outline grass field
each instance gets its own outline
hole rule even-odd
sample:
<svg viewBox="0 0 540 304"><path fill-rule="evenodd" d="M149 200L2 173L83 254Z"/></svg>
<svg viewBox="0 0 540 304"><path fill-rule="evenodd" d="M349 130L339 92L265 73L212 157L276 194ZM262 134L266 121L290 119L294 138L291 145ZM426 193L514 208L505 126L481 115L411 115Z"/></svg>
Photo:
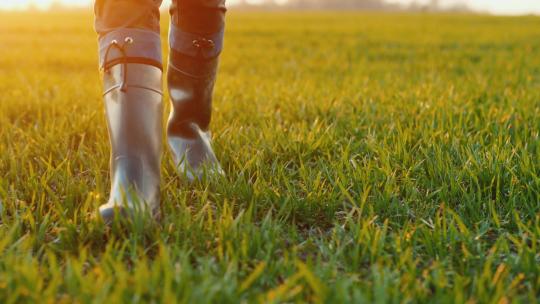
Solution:
<svg viewBox="0 0 540 304"><path fill-rule="evenodd" d="M108 142L90 13L0 13L0 198L3 202L0 229L0 303L190 302L195 303L279 302L474 303L540 302L540 17L507 18L482 16L309 13L230 13L225 48L217 87L213 130L217 152L228 176L189 186L176 176L170 154L163 157L163 220L158 224L140 222L107 228L91 217L108 195Z"/></svg>

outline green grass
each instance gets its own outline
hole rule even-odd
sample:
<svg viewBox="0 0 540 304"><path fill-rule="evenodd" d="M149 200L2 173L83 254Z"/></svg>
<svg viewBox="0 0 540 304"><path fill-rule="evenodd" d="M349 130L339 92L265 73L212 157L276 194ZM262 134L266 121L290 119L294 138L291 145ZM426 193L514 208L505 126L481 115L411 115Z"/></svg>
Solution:
<svg viewBox="0 0 540 304"><path fill-rule="evenodd" d="M90 13L2 13L0 19L0 198L4 203L0 227L0 303L15 303L184 302L199 303L276 302L477 303L539 302L540 294L540 17L503 18L482 16L362 14L230 13L226 41L216 94L213 129L217 153L228 176L189 186L176 176L169 153L163 158L163 220L158 224L141 221L106 228L91 217L108 195L108 142Z"/></svg>

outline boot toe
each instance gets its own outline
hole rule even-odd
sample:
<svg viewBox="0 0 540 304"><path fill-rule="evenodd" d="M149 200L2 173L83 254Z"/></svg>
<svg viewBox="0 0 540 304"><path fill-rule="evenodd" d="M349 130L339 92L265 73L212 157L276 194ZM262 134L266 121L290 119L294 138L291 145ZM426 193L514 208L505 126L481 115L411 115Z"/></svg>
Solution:
<svg viewBox="0 0 540 304"><path fill-rule="evenodd" d="M107 224L108 224L112 223L115 219L116 218L125 218L129 216L129 212L127 212L125 207L118 206L104 205L103 206L99 208L99 215L102 220Z"/></svg>
<svg viewBox="0 0 540 304"><path fill-rule="evenodd" d="M179 169L180 175L185 176L189 182L194 182L204 180L205 177L210 177L225 176L225 173L221 167L218 163L209 162L205 162L194 168L189 168L185 166L180 166Z"/></svg>
<svg viewBox="0 0 540 304"><path fill-rule="evenodd" d="M224 172L221 167L213 150L209 132L204 132L194 124L192 124L192 128L196 131L197 136L191 139L169 135L168 143L173 153L179 174L185 177L190 182L201 180L205 177L216 176L223 176Z"/></svg>

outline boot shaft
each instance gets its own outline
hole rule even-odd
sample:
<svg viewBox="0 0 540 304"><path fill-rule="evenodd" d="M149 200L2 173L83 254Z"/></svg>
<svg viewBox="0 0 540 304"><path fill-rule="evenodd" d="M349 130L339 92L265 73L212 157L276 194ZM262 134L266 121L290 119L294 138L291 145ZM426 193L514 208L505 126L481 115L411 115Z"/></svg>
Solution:
<svg viewBox="0 0 540 304"><path fill-rule="evenodd" d="M104 99L109 131L113 159L118 157L134 155L142 155L146 158L153 159L160 156L161 152L162 138L161 134L163 110L162 95L161 89L162 85L162 71L153 66L138 64L118 64L104 73ZM127 72L127 76L122 75Z"/></svg>
<svg viewBox="0 0 540 304"><path fill-rule="evenodd" d="M212 98L219 60L219 55L223 47L224 28L213 34L198 34L187 32L171 24L170 33L170 41L171 47L169 55L168 80L169 93L172 104L172 111L169 118L168 131L169 136L179 136L185 138L197 138L198 134L194 133L190 125L195 123L202 132L207 132L211 121L212 105Z"/></svg>
<svg viewBox="0 0 540 304"><path fill-rule="evenodd" d="M169 93L172 105L172 110L169 119L168 130L168 134L189 138L193 138L196 136L188 125L195 123L203 131L208 131L211 120L212 112L212 103L213 93L218 64L218 57L199 65L205 68L197 70L193 67L197 65L197 59L184 56L182 68L170 63L168 70L168 85Z"/></svg>

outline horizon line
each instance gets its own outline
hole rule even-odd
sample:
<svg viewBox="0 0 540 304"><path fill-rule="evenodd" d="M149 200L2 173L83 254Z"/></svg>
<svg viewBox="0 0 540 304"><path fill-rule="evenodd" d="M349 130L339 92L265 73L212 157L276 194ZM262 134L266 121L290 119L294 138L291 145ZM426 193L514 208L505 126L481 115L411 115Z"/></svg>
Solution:
<svg viewBox="0 0 540 304"><path fill-rule="evenodd" d="M242 10L258 11L262 12L266 11L270 12L275 11L289 11L293 12L306 11L315 11L320 12L324 11L333 12L341 12L345 11L364 12L413 13L419 13L417 12L432 14L457 13L513 17L526 16L540 16L540 12L530 11L532 12L499 12L487 10L481 10L472 8L468 6L464 7L463 10L456 10L457 7L444 7L433 10L429 9L429 5L420 5L418 8L411 5L397 5L392 8L387 9L367 8L325 8L307 7L303 8L299 7L288 7L285 5L277 5L271 7L259 4L237 4L233 3L228 6L231 10L243 11ZM25 7L13 8L4 8L0 7L0 12L4 13L17 12L58 12L70 12L68 11L79 12L88 9L92 10L92 4L66 4L62 3L46 7L42 7L31 4ZM168 8L161 8L161 11L166 12Z"/></svg>

